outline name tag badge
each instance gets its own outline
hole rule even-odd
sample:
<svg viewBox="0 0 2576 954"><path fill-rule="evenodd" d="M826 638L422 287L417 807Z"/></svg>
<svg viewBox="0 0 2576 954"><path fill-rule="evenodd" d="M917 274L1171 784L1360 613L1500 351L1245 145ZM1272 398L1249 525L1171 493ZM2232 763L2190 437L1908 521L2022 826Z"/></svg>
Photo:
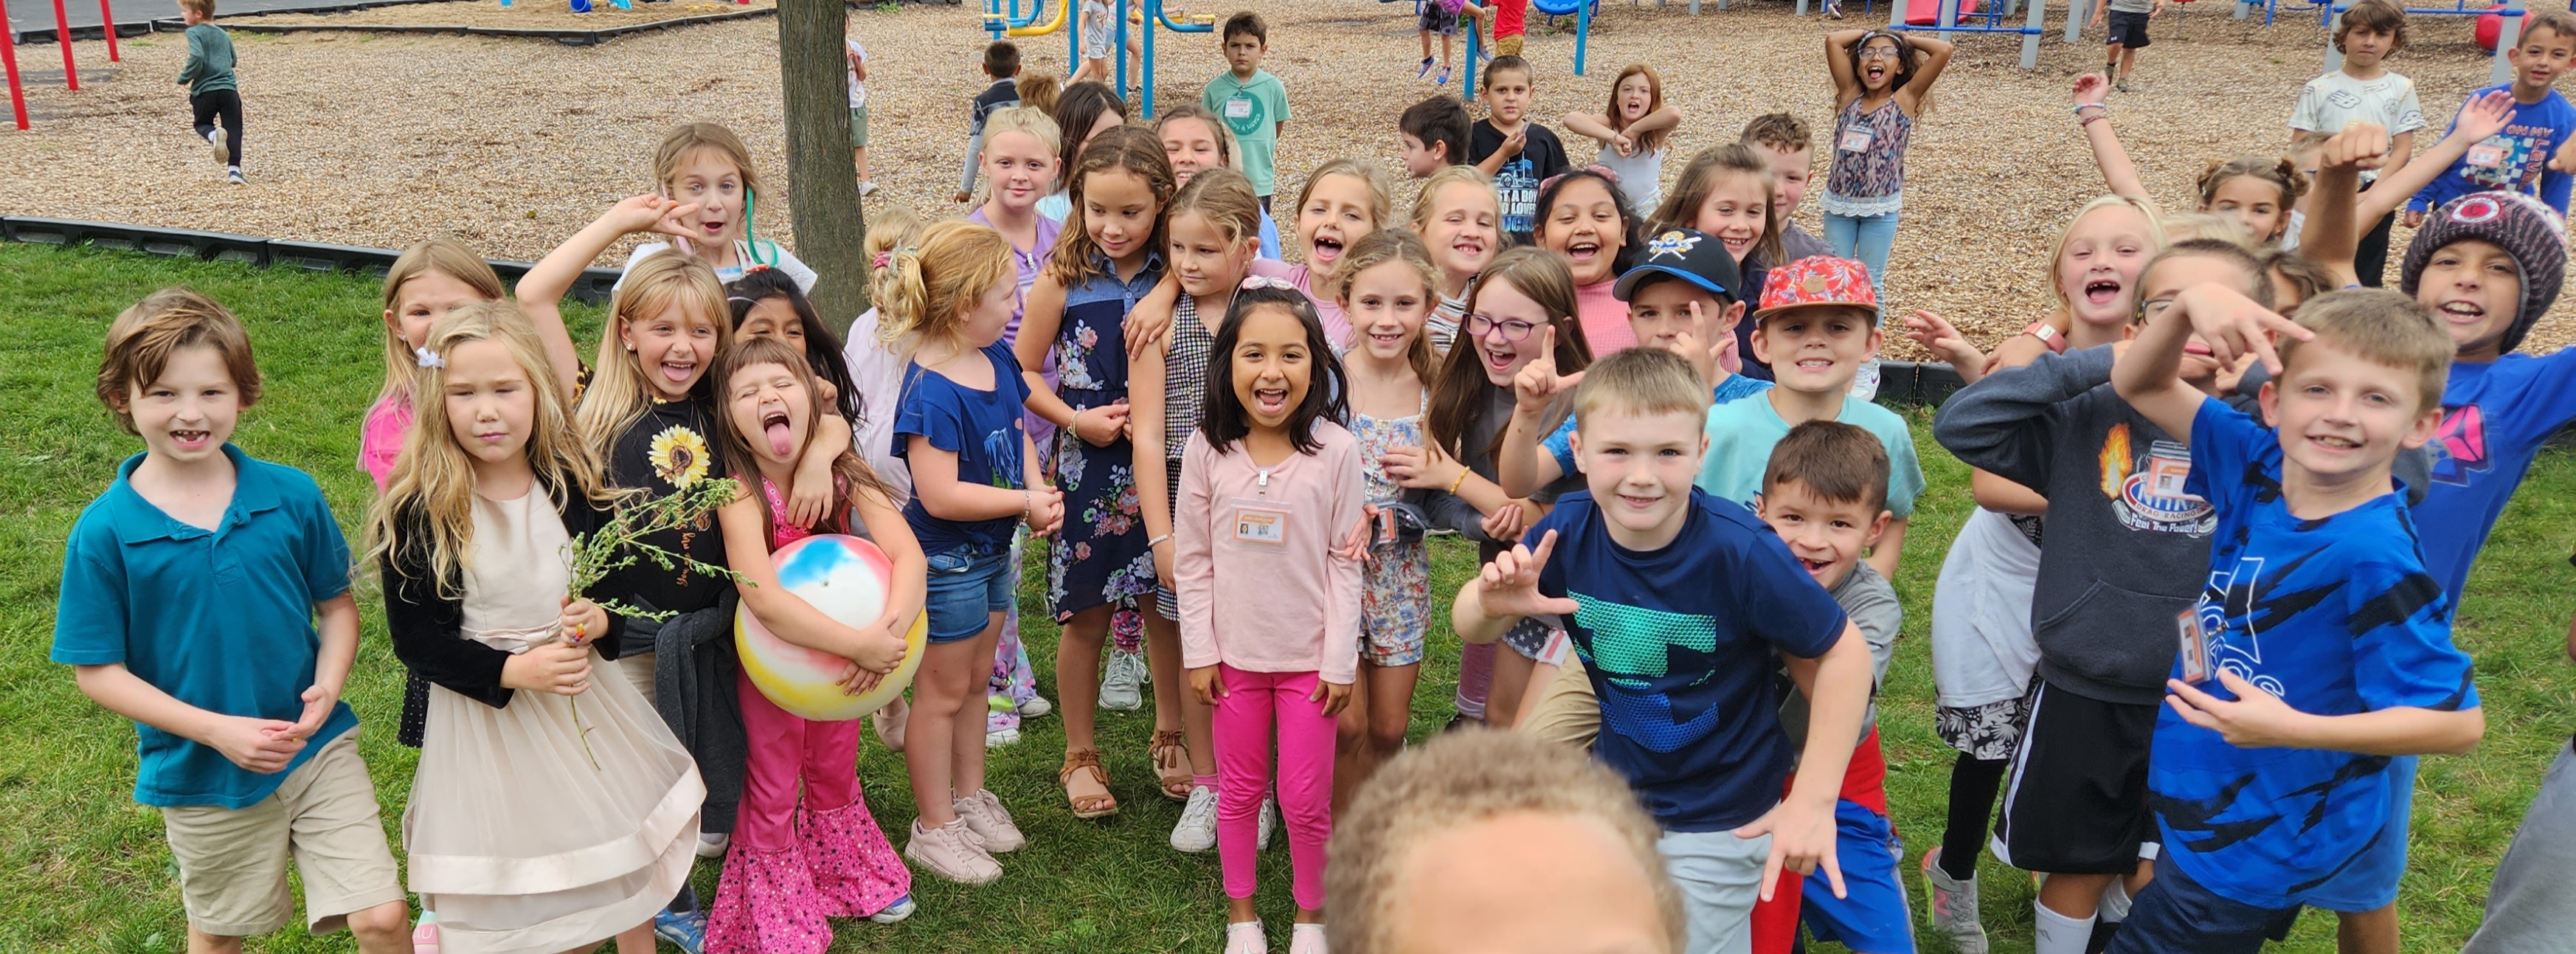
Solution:
<svg viewBox="0 0 2576 954"><path fill-rule="evenodd" d="M1253 103L1250 99L1238 96L1227 100L1223 107L1223 115L1229 119L1243 119L1250 118L1252 114Z"/></svg>
<svg viewBox="0 0 2576 954"><path fill-rule="evenodd" d="M1873 140L1873 132L1865 127L1854 127L1845 130L1840 136L1839 147L1843 152L1865 152L1870 146Z"/></svg>
<svg viewBox="0 0 2576 954"><path fill-rule="evenodd" d="M2505 160L2506 151L2502 146L2490 143L2481 143L2470 147L2466 156L2466 163L2475 167L2492 169L2502 166Z"/></svg>
<svg viewBox="0 0 2576 954"><path fill-rule="evenodd" d="M1237 502L1235 506L1234 538L1237 542L1272 548L1284 548L1287 543L1287 511L1272 504L1249 502Z"/></svg>
<svg viewBox="0 0 2576 954"><path fill-rule="evenodd" d="M2198 606L2177 613L2176 621L2178 633L2182 678L2186 683L2197 684L2208 681L2212 676L2208 639L2200 624Z"/></svg>

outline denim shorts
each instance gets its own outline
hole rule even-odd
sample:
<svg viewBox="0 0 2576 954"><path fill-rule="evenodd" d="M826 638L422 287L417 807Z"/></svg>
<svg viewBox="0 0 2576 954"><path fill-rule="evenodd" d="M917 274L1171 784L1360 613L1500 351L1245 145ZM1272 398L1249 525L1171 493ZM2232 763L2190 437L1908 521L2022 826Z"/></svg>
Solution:
<svg viewBox="0 0 2576 954"><path fill-rule="evenodd" d="M927 641L934 645L973 639L989 628L992 613L1012 610L1014 603L1009 546L969 544L928 557L926 600Z"/></svg>

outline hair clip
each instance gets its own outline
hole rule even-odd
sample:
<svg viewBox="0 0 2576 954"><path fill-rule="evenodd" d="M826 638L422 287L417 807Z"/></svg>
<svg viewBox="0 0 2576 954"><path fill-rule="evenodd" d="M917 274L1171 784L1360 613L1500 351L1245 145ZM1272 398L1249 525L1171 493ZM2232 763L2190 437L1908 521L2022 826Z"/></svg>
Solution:
<svg viewBox="0 0 2576 954"><path fill-rule="evenodd" d="M881 251L874 254L872 258L872 264L874 268L883 269L891 266L891 254L885 251Z"/></svg>
<svg viewBox="0 0 2576 954"><path fill-rule="evenodd" d="M727 298L728 304L737 302L745 304L757 304L757 299L745 296L735 295Z"/></svg>
<svg viewBox="0 0 2576 954"><path fill-rule="evenodd" d="M1252 275L1245 278L1239 285L1239 290L1256 290L1265 288L1292 291L1296 290L1295 286L1291 283L1282 279L1271 277Z"/></svg>
<svg viewBox="0 0 2576 954"><path fill-rule="evenodd" d="M417 367L425 369L437 368L442 369L446 367L446 363L440 354L426 347L414 348Z"/></svg>

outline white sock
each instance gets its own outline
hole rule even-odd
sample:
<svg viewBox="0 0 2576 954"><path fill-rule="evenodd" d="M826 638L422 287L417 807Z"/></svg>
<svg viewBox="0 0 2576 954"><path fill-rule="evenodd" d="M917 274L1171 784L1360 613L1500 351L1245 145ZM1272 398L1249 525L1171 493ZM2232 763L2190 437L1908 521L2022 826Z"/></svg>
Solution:
<svg viewBox="0 0 2576 954"><path fill-rule="evenodd" d="M2097 910L2097 920L2103 923L2122 923L2130 913L2133 899L2125 886L2125 876L2111 881L2105 890Z"/></svg>
<svg viewBox="0 0 2576 954"><path fill-rule="evenodd" d="M2034 901L2035 917L2035 954L2085 954L2096 919L2091 917L2078 919L2059 914Z"/></svg>

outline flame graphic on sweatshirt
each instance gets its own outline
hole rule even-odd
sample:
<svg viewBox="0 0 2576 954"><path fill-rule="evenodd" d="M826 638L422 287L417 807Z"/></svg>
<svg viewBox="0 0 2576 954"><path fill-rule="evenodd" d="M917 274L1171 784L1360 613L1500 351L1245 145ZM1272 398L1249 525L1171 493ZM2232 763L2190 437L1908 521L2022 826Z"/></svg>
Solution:
<svg viewBox="0 0 2576 954"><path fill-rule="evenodd" d="M2107 498L2117 499L2122 495L2123 489L2132 468L2132 454L2129 425L2125 423L2114 424L2107 432L2099 458L2100 488Z"/></svg>

